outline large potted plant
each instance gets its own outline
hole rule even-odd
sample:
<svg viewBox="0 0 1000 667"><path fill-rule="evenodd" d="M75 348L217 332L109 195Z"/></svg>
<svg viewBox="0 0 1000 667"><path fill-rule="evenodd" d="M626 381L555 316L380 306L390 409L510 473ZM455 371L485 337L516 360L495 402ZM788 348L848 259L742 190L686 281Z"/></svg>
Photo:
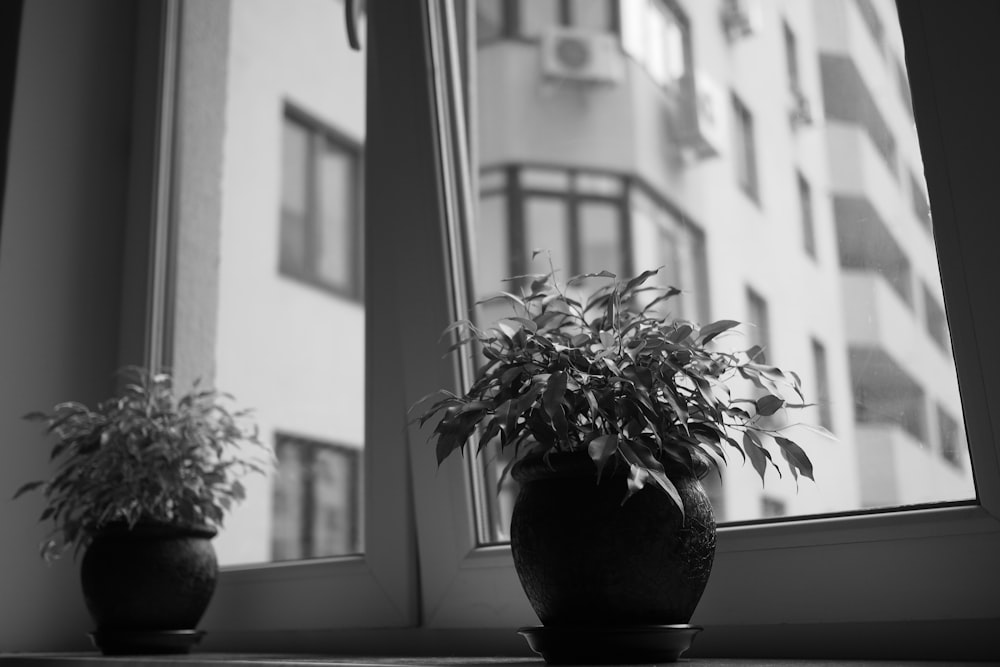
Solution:
<svg viewBox="0 0 1000 667"><path fill-rule="evenodd" d="M767 467L812 479L812 465L804 450L775 425L776 412L805 406L798 376L762 362L760 347L733 351L719 344L719 338L741 323L725 319L702 326L660 314L678 289L649 286L654 270L623 281L608 272L576 276L560 287L553 273L523 277L522 295L504 292L495 297L513 305L512 315L485 329L463 319L448 328L458 334L453 349L470 349L484 361L465 393L438 392L421 402L420 426L439 416L431 433L439 463L468 444L479 450L496 442L519 488L510 529L513 560L523 588L543 627L521 629L531 645L550 662L631 662L676 660L700 628L688 624L707 582L715 551L715 520L700 479L725 464L727 450L749 460L763 481ZM775 454L786 462L779 468Z"/></svg>
<svg viewBox="0 0 1000 667"><path fill-rule="evenodd" d="M97 626L91 637L105 654L185 653L204 635L196 627L213 594L218 568L212 541L228 510L246 495L240 480L246 473L265 473L272 454L260 441L248 411L230 408L231 397L212 389L198 389L197 382L190 392L175 397L171 375L130 368L123 372L124 386L120 394L91 408L73 401L56 405L51 412L32 412L24 418L41 422L56 441L50 456L57 467L52 478L24 484L14 497L39 489L47 502L40 520L53 523L53 531L42 541L41 554L49 562L71 549L75 557L82 552L81 579L85 602Z"/></svg>

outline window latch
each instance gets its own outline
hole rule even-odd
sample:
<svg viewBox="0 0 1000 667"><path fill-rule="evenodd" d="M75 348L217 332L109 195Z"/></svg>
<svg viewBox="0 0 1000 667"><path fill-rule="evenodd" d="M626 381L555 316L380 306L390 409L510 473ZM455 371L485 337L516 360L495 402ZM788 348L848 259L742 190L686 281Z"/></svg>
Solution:
<svg viewBox="0 0 1000 667"><path fill-rule="evenodd" d="M359 0L345 0L344 4L345 10L345 19L348 43L353 50L361 51L361 46L358 32Z"/></svg>

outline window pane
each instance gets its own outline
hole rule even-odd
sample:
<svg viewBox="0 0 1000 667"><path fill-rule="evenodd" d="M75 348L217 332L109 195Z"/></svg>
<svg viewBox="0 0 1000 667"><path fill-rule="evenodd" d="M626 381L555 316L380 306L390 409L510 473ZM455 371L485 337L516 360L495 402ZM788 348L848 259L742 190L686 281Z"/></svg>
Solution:
<svg viewBox="0 0 1000 667"><path fill-rule="evenodd" d="M589 29L600 32L611 32L611 24L612 0L570 0L570 7L571 22L574 27Z"/></svg>
<svg viewBox="0 0 1000 667"><path fill-rule="evenodd" d="M218 252L204 290L177 294L185 306L175 325L198 343L175 350L175 362L234 395L239 405L254 409L262 441L275 447L277 464L273 475L247 479L247 498L228 518L215 544L223 566L356 553L363 549L360 462L364 444L364 308L356 285L361 234L358 195L360 151L365 137L364 53L349 50L343 30L343 4L326 0L240 0L219 15L227 62L198 64L220 74L218 119L203 142L204 153L220 155L216 188L207 188L205 198L189 206L202 206L201 244L181 245L179 253ZM191 119L215 116L199 111Z"/></svg>
<svg viewBox="0 0 1000 667"><path fill-rule="evenodd" d="M334 287L346 291L352 288L356 249L353 243L353 230L358 209L356 199L357 190L356 185L357 165L352 155L329 144L323 149L317 168L318 223L317 228L317 272L321 280Z"/></svg>
<svg viewBox="0 0 1000 667"><path fill-rule="evenodd" d="M525 37L540 37L547 29L561 25L559 0L509 0L517 3L520 11L520 25L521 35Z"/></svg>
<svg viewBox="0 0 1000 667"><path fill-rule="evenodd" d="M283 126L282 149L282 209L298 216L305 216L307 207L308 187L309 133L306 128L300 124L287 119Z"/></svg>
<svg viewBox="0 0 1000 667"><path fill-rule="evenodd" d="M529 260L528 271L544 273L548 271L550 260L553 266L564 269L573 265L569 247L568 205L566 200L552 197L530 197L524 202L525 246L526 256ZM531 261L531 254L536 250L544 251Z"/></svg>
<svg viewBox="0 0 1000 667"><path fill-rule="evenodd" d="M788 517L973 499L975 495L966 447L961 404L948 336L919 150L910 113L897 88L905 55L892 0L784 2L761 0L754 24L764 28L727 38L715 3L636 2L617 2L624 54L619 54L628 76L600 86L554 86L525 64L538 61L537 45L525 41L479 61L475 127L481 147L490 147L480 166L501 165L535 183L530 195L506 192L511 266L529 266L525 252L548 245L560 274L628 267L635 273L663 265L659 280L685 290L670 306L669 315L705 323L726 318L748 322L724 343L736 347L765 346L767 361L798 373L811 408L770 423L787 431L813 457L816 484L768 475L765 496L755 472L734 451L720 487L710 489L722 521L752 521L767 515ZM510 488L498 498L491 492L482 494L485 542L503 539ZM503 247L477 229L479 266ZM689 89L663 87L679 71L698 72ZM811 109L824 122L793 123L797 104ZM793 425L801 420L833 431L835 440ZM476 293L497 289L492 276L479 272ZM477 225L498 225L499 206L492 204ZM626 185L620 192L593 186L611 177ZM496 479L495 469L486 463L484 490ZM542 165L547 176L539 181L532 170ZM797 86L801 99L789 94L789 81Z"/></svg>
<svg viewBox="0 0 1000 667"><path fill-rule="evenodd" d="M622 263L625 256L621 246L620 231L622 227L620 211L615 205L603 202L583 201L579 207L580 265L579 270L583 272L607 270L618 275L623 275L624 267Z"/></svg>
<svg viewBox="0 0 1000 667"><path fill-rule="evenodd" d="M487 42L503 36L503 18L504 0L476 0L476 31L477 39L481 42Z"/></svg>

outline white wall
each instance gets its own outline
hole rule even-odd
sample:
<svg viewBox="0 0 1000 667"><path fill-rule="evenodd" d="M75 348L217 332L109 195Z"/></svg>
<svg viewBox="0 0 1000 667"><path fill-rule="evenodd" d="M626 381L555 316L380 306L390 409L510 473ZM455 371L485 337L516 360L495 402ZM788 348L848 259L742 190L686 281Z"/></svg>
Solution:
<svg viewBox="0 0 1000 667"><path fill-rule="evenodd" d="M49 442L19 417L31 409L44 409L69 398L94 403L112 392L118 359L120 263L126 206L131 106L133 4L124 0L30 0L25 6L11 140L8 177L0 238L0 426L2 454L0 477L0 595L0 651L80 649L90 646L84 632L91 630L79 589L76 565L69 558L48 569L38 557L37 545L47 529L36 522L42 506L40 498L7 500L24 481L47 476Z"/></svg>

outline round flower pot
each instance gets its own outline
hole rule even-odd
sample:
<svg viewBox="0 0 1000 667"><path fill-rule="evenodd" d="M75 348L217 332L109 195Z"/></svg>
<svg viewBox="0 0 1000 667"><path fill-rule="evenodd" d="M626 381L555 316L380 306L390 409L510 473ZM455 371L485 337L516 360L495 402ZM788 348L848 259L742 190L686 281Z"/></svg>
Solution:
<svg viewBox="0 0 1000 667"><path fill-rule="evenodd" d="M687 625L707 584L715 553L716 527L710 502L697 477L681 468L667 468L667 475L676 486L685 505L684 519L669 497L652 483L623 502L627 491L626 466L609 463L598 484L594 462L584 453L557 453L548 459L526 459L513 466L512 475L521 484L511 521L511 548L516 569L526 596L545 628L522 630L531 644L550 645L550 655L540 651L548 662L634 662L675 660L700 628ZM631 642L639 653L623 654Z"/></svg>
<svg viewBox="0 0 1000 667"><path fill-rule="evenodd" d="M110 526L97 533L87 549L81 564L81 580L86 605L97 627L91 638L104 654L185 653L203 636L196 628L213 595L218 573L216 554L211 541L217 531L207 527L188 527L151 523L140 523L130 530L125 524Z"/></svg>

